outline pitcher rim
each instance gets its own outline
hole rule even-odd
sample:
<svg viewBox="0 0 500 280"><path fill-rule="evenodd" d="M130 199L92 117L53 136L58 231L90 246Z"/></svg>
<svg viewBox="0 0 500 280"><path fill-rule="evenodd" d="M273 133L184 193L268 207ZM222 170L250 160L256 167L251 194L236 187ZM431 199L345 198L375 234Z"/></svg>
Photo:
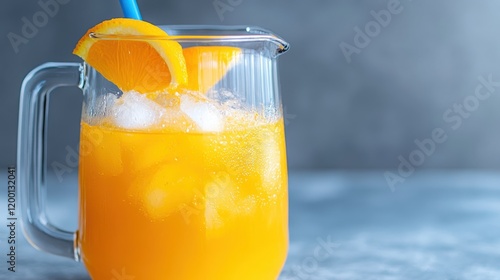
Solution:
<svg viewBox="0 0 500 280"><path fill-rule="evenodd" d="M231 43L254 42L268 42L273 44L276 48L277 53L281 54L289 50L289 44L282 38L265 29L254 26L233 26L211 25L160 25L159 27L164 29L167 33L175 35L161 36L139 35L122 35L99 33L90 33L89 37L100 40L121 40L144 41L160 41L164 40L181 42L186 43L192 42L207 43L219 43L224 42ZM208 32L212 32L215 35L203 35ZM181 33L191 33L189 35Z"/></svg>

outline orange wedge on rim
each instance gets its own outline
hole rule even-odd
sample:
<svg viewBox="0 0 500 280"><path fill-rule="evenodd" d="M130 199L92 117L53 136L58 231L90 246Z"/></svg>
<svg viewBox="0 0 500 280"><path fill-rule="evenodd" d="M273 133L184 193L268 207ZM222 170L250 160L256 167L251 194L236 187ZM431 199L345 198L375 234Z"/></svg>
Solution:
<svg viewBox="0 0 500 280"><path fill-rule="evenodd" d="M124 91L135 90L142 93L149 93L187 84L188 75L181 45L176 41L164 40L169 35L160 28L145 21L123 18L117 18L102 22L90 29L79 41L73 52L80 57L107 79ZM146 36L155 40L134 40L133 36ZM90 34L104 35L103 38L96 38ZM163 40L155 39L162 36Z"/></svg>
<svg viewBox="0 0 500 280"><path fill-rule="evenodd" d="M188 89L205 93L222 79L237 60L238 57L241 52L241 49L236 47L222 46L197 46L185 48L183 51L187 68L189 80L187 87Z"/></svg>

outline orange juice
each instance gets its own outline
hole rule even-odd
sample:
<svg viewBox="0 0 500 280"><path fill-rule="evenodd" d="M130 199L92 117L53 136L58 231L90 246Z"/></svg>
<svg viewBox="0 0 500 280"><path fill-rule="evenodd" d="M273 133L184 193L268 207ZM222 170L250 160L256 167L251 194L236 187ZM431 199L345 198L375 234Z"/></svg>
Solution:
<svg viewBox="0 0 500 280"><path fill-rule="evenodd" d="M82 259L94 280L124 279L147 280L199 280L276 280L285 261L288 245L288 205L286 161L283 119L257 124L242 124L219 132L183 132L161 129L146 131L134 131L121 129L108 124L90 125L84 122L81 129L81 152L79 172L80 194L80 222L77 240Z"/></svg>

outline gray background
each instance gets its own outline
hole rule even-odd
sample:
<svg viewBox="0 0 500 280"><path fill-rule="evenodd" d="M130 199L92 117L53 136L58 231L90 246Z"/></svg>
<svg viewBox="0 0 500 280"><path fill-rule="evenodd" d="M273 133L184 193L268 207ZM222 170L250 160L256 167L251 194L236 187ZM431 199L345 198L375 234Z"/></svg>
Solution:
<svg viewBox="0 0 500 280"><path fill-rule="evenodd" d="M498 34L500 2L492 0L473 1L459 0L401 0L402 13L392 16L390 23L371 39L370 44L352 56L352 62L348 63L339 46L343 42L353 44L356 27L364 28L373 18L370 12L387 9L388 0L343 1L313 0L306 1L264 0L220 0L234 5L233 9L219 16L212 1L188 0L179 1L141 0L139 4L145 19L157 24L245 24L262 26L275 32L290 42L293 48L279 59L283 99L286 110L286 128L290 168L298 169L341 169L398 168L400 154L405 158L416 149L415 140L430 137L433 129L442 128L448 137L446 142L438 145L435 152L426 157L422 168L482 168L495 169L500 167L500 109L500 88L480 104L456 131L443 118L443 113L473 94L480 75L500 81L500 38ZM46 61L80 61L70 53L77 41L89 27L105 19L122 16L118 1L88 0L84 1L70 0L25 44L19 46L19 53L15 52L7 37L9 31L21 35L22 17L30 18L41 9L37 1L6 0L0 8L0 84L2 88L0 103L0 167L15 164L15 154L19 92L23 77L33 68ZM51 100L49 161L64 160L66 146L77 147L80 109L80 97L76 88L57 91Z"/></svg>

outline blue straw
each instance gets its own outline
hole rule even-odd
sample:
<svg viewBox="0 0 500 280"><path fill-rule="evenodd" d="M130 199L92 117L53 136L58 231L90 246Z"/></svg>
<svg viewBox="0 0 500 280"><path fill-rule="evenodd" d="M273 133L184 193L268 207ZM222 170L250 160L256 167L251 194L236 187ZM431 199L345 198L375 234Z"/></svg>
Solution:
<svg viewBox="0 0 500 280"><path fill-rule="evenodd" d="M136 0L120 0L120 2L124 15L124 17L129 18L135 19L142 20L142 17L139 10Z"/></svg>

